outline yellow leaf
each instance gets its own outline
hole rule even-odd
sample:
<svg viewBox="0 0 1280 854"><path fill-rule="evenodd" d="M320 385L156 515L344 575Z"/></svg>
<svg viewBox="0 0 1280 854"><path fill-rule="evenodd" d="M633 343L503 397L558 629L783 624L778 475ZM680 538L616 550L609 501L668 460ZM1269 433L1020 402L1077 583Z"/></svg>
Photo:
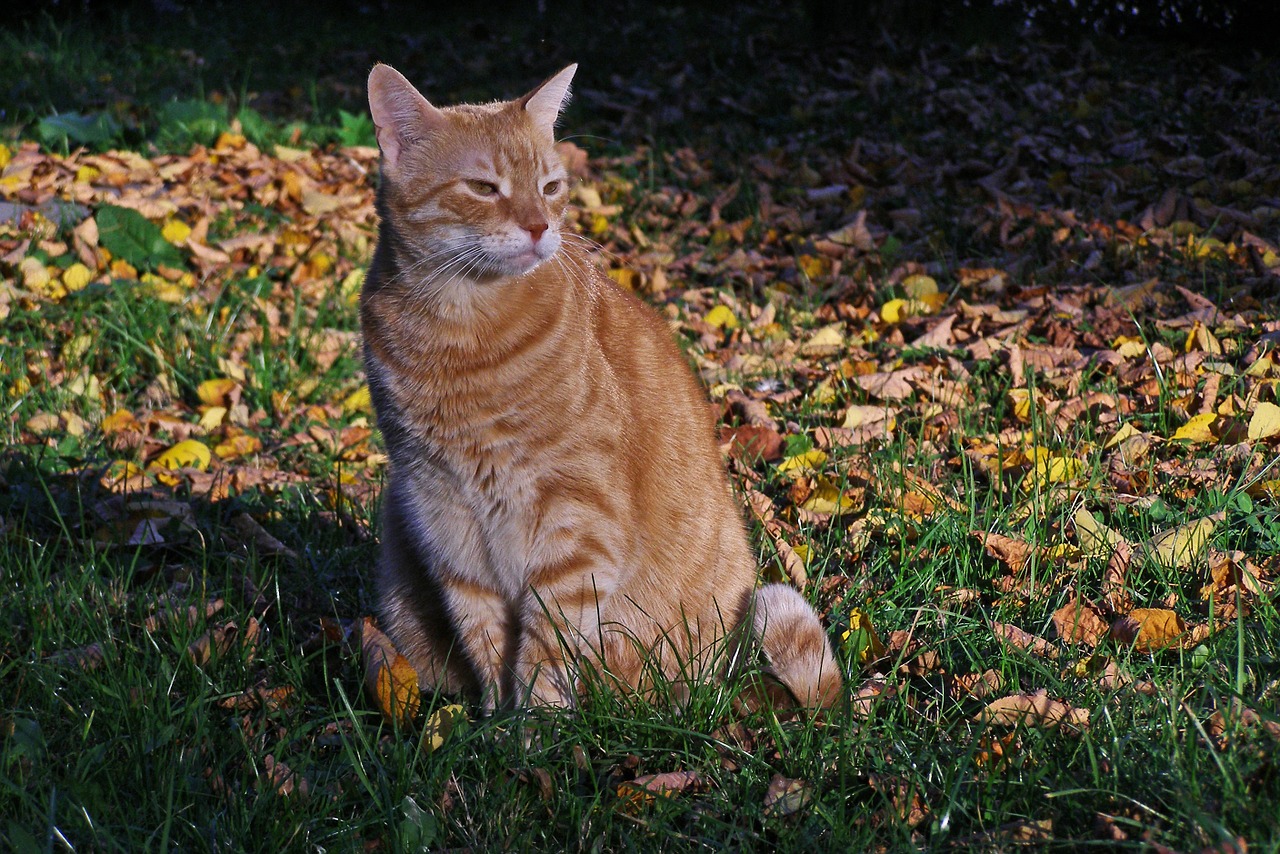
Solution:
<svg viewBox="0 0 1280 854"><path fill-rule="evenodd" d="M1070 482L1076 479L1084 469L1084 462L1078 459L1062 456L1046 456L1037 459L1033 471L1029 473L1028 480L1053 484Z"/></svg>
<svg viewBox="0 0 1280 854"><path fill-rule="evenodd" d="M212 457L210 449L202 442L193 439L189 439L178 443L161 454L152 461L148 469L157 469L174 470L182 468L195 468L204 471L210 464Z"/></svg>
<svg viewBox="0 0 1280 854"><path fill-rule="evenodd" d="M248 434L241 433L232 437L216 446L213 451L222 459L227 460L250 455L262 450L262 442L258 437Z"/></svg>
<svg viewBox="0 0 1280 854"><path fill-rule="evenodd" d="M199 423L202 428L207 431L212 431L221 426L227 415L228 409L222 406L209 406L202 412Z"/></svg>
<svg viewBox="0 0 1280 854"><path fill-rule="evenodd" d="M442 746L458 723L465 722L467 718L464 707L459 704L451 704L439 708L429 716L423 727L423 736L421 742L424 753L430 753Z"/></svg>
<svg viewBox="0 0 1280 854"><path fill-rule="evenodd" d="M1272 372L1273 361L1270 355L1264 355L1253 362L1243 373L1247 376L1258 378L1263 378Z"/></svg>
<svg viewBox="0 0 1280 854"><path fill-rule="evenodd" d="M1124 542L1124 538L1117 532L1109 528L1096 519L1087 509L1080 507L1072 517L1080 547L1085 554L1109 556L1119 544Z"/></svg>
<svg viewBox="0 0 1280 854"><path fill-rule="evenodd" d="M12 150L6 145L0 143L0 168L2 168L8 164L12 157Z"/></svg>
<svg viewBox="0 0 1280 854"><path fill-rule="evenodd" d="M365 270L356 268L352 270L342 281L339 287L339 293L345 302L350 305L355 305L358 301L365 278Z"/></svg>
<svg viewBox="0 0 1280 854"><path fill-rule="evenodd" d="M69 266L63 273L61 278L66 289L71 292L75 292L84 288L93 279L93 274L85 264L77 262Z"/></svg>
<svg viewBox="0 0 1280 854"><path fill-rule="evenodd" d="M635 291L641 285L641 275L638 271L627 268L611 268L606 271L609 278L626 290Z"/></svg>
<svg viewBox="0 0 1280 854"><path fill-rule="evenodd" d="M95 167L88 165L82 165L77 168L75 179L76 183L89 183L101 174L101 171Z"/></svg>
<svg viewBox="0 0 1280 854"><path fill-rule="evenodd" d="M1140 337L1126 336L1120 336L1113 342L1113 346L1117 353L1123 358L1128 359L1139 358L1145 356L1147 352L1147 347L1144 341Z"/></svg>
<svg viewBox="0 0 1280 854"><path fill-rule="evenodd" d="M859 665L865 665L885 657L886 650L873 625L869 614L864 610L855 608L851 611L849 629L842 634L842 640L849 644L852 651L856 654Z"/></svg>
<svg viewBox="0 0 1280 854"><path fill-rule="evenodd" d="M806 341L800 347L800 353L805 356L814 357L830 356L840 351L844 346L843 323L833 323L819 329Z"/></svg>
<svg viewBox="0 0 1280 854"><path fill-rule="evenodd" d="M1280 406L1269 402L1260 402L1256 406L1249 422L1247 435L1249 440L1253 441L1272 438L1280 434Z"/></svg>
<svg viewBox="0 0 1280 854"><path fill-rule="evenodd" d="M1162 532L1154 536L1145 544L1148 551L1161 565L1170 568L1186 568L1202 553L1209 540L1218 521L1223 518L1219 513L1215 515L1201 518Z"/></svg>
<svg viewBox="0 0 1280 854"><path fill-rule="evenodd" d="M707 312L704 321L707 325L718 328L735 329L739 327L739 322L733 311L726 306L722 305L717 305Z"/></svg>
<svg viewBox="0 0 1280 854"><path fill-rule="evenodd" d="M1116 432L1104 445L1104 449L1109 449L1140 433L1131 422L1125 422Z"/></svg>
<svg viewBox="0 0 1280 854"><path fill-rule="evenodd" d="M813 280L820 278L830 272L831 266L830 262L826 257L803 254L797 258L797 264L808 279Z"/></svg>
<svg viewBox="0 0 1280 854"><path fill-rule="evenodd" d="M372 414L373 410L369 386L363 385L350 395L343 401L342 406L344 413L349 415L358 412L362 412Z"/></svg>
<svg viewBox="0 0 1280 854"><path fill-rule="evenodd" d="M885 322L893 324L898 323L908 318L933 314L942 304L935 299L936 294L919 299L914 298L907 300L894 298L885 303L881 309L881 317Z"/></svg>
<svg viewBox="0 0 1280 854"><path fill-rule="evenodd" d="M127 491L130 487L137 489L145 485L145 474L142 468L132 461L122 460L116 460L109 464L99 481L101 486L111 492Z"/></svg>
<svg viewBox="0 0 1280 854"><path fill-rule="evenodd" d="M64 344L61 350L61 358L67 364L72 365L80 363L92 347L95 338L91 335L82 333L71 338Z"/></svg>
<svg viewBox="0 0 1280 854"><path fill-rule="evenodd" d="M24 288L41 294L50 280L49 272L43 263L37 257L29 256L24 258L19 263L18 268L23 280Z"/></svg>
<svg viewBox="0 0 1280 854"><path fill-rule="evenodd" d="M365 686L372 696L385 719L392 723L402 723L413 719L419 711L420 696L417 672L386 635L376 628L370 618L366 617L360 623L359 637L365 669ZM443 743L445 735L441 735L438 743ZM433 744L433 749L440 744Z"/></svg>
<svg viewBox="0 0 1280 854"><path fill-rule="evenodd" d="M812 389L808 396L809 400L818 405L824 406L835 402L837 395L834 383L831 378L827 378Z"/></svg>
<svg viewBox="0 0 1280 854"><path fill-rule="evenodd" d="M814 471L827 461L827 454L819 449L812 449L802 453L788 457L779 463L778 472L785 472L794 470L805 471Z"/></svg>
<svg viewBox="0 0 1280 854"><path fill-rule="evenodd" d="M906 300L899 298L889 300L880 309L881 318L887 323L894 324L901 322L904 316L903 310L907 304Z"/></svg>
<svg viewBox="0 0 1280 854"><path fill-rule="evenodd" d="M179 219L171 218L164 225L162 229L162 234L166 241L172 244L180 246L185 242L190 235L192 231L191 227Z"/></svg>
<svg viewBox="0 0 1280 854"><path fill-rule="evenodd" d="M117 410L102 420L100 428L104 433L109 434L130 429L137 429L139 425L132 413L128 410L123 408Z"/></svg>
<svg viewBox="0 0 1280 854"><path fill-rule="evenodd" d="M1030 420L1030 415L1032 399L1032 393L1030 389L1020 388L1014 388L1007 391L1007 397L1015 416L1019 421L1026 422Z"/></svg>
<svg viewBox="0 0 1280 854"><path fill-rule="evenodd" d="M938 285L932 277L921 274L909 275L901 281L901 287L908 296L915 299L920 299L926 296L939 293Z"/></svg>
<svg viewBox="0 0 1280 854"><path fill-rule="evenodd" d="M1195 444L1211 443L1217 441L1217 437L1212 429L1213 423L1218 416L1214 413L1202 413L1191 418L1174 433L1171 439L1176 440L1185 440Z"/></svg>
<svg viewBox="0 0 1280 854"><path fill-rule="evenodd" d="M227 397L236 388L236 381L225 378L215 378L201 382L196 389L197 396L202 403L209 406L225 406L227 402Z"/></svg>
<svg viewBox="0 0 1280 854"><path fill-rule="evenodd" d="M813 491L801 506L804 510L815 513L835 515L848 510L854 507L854 501L846 495L842 493L836 485L828 479L820 477L816 479Z"/></svg>

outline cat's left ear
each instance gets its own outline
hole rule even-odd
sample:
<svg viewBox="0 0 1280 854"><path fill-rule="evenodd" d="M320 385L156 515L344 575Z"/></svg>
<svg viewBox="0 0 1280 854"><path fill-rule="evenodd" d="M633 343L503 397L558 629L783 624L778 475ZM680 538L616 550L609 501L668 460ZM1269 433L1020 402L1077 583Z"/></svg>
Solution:
<svg viewBox="0 0 1280 854"><path fill-rule="evenodd" d="M536 124L546 129L548 133L553 133L555 123L561 111L568 100L570 84L577 69L577 63L570 65L553 76L521 98L518 103L534 120Z"/></svg>

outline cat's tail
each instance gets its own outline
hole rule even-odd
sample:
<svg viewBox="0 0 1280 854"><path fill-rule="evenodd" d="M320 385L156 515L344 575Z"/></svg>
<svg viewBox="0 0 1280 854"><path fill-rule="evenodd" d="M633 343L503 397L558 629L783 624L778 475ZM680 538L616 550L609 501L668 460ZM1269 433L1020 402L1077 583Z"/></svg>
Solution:
<svg viewBox="0 0 1280 854"><path fill-rule="evenodd" d="M768 672L785 686L799 703L808 709L828 708L836 704L843 695L843 679L822 624L811 606L796 589L784 584L767 584L756 590L752 612L753 633L768 663Z"/></svg>

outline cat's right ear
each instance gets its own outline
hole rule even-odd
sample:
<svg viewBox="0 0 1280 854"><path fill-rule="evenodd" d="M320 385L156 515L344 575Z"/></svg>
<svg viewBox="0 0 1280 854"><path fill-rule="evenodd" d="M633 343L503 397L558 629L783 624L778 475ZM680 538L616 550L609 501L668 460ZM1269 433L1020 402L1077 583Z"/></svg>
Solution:
<svg viewBox="0 0 1280 854"><path fill-rule="evenodd" d="M371 71L368 81L368 95L371 114L376 130L376 137L384 159L384 165L394 169L398 164L405 149L443 125L447 120L441 111L429 103L405 77L389 65L378 63Z"/></svg>

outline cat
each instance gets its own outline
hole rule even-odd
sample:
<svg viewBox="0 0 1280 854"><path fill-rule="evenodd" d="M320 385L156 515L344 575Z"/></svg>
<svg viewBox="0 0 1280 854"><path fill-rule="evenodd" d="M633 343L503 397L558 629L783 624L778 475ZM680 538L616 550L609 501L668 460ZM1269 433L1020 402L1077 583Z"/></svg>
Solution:
<svg viewBox="0 0 1280 854"><path fill-rule="evenodd" d="M370 74L367 91L381 156L379 241L360 298L364 368L391 464L382 500L381 545L376 585L381 623L430 689L480 698L484 710L518 705L574 706L585 674L595 673L617 688L640 691L722 676L759 643L769 672L805 708L829 707L842 695L843 679L817 615L796 589L775 583L756 590L757 568L717 445L706 395L658 313L613 283L591 261L587 242L563 227L571 183L555 147L554 130L577 66L570 65L516 101L436 108L392 67L379 63Z"/></svg>

